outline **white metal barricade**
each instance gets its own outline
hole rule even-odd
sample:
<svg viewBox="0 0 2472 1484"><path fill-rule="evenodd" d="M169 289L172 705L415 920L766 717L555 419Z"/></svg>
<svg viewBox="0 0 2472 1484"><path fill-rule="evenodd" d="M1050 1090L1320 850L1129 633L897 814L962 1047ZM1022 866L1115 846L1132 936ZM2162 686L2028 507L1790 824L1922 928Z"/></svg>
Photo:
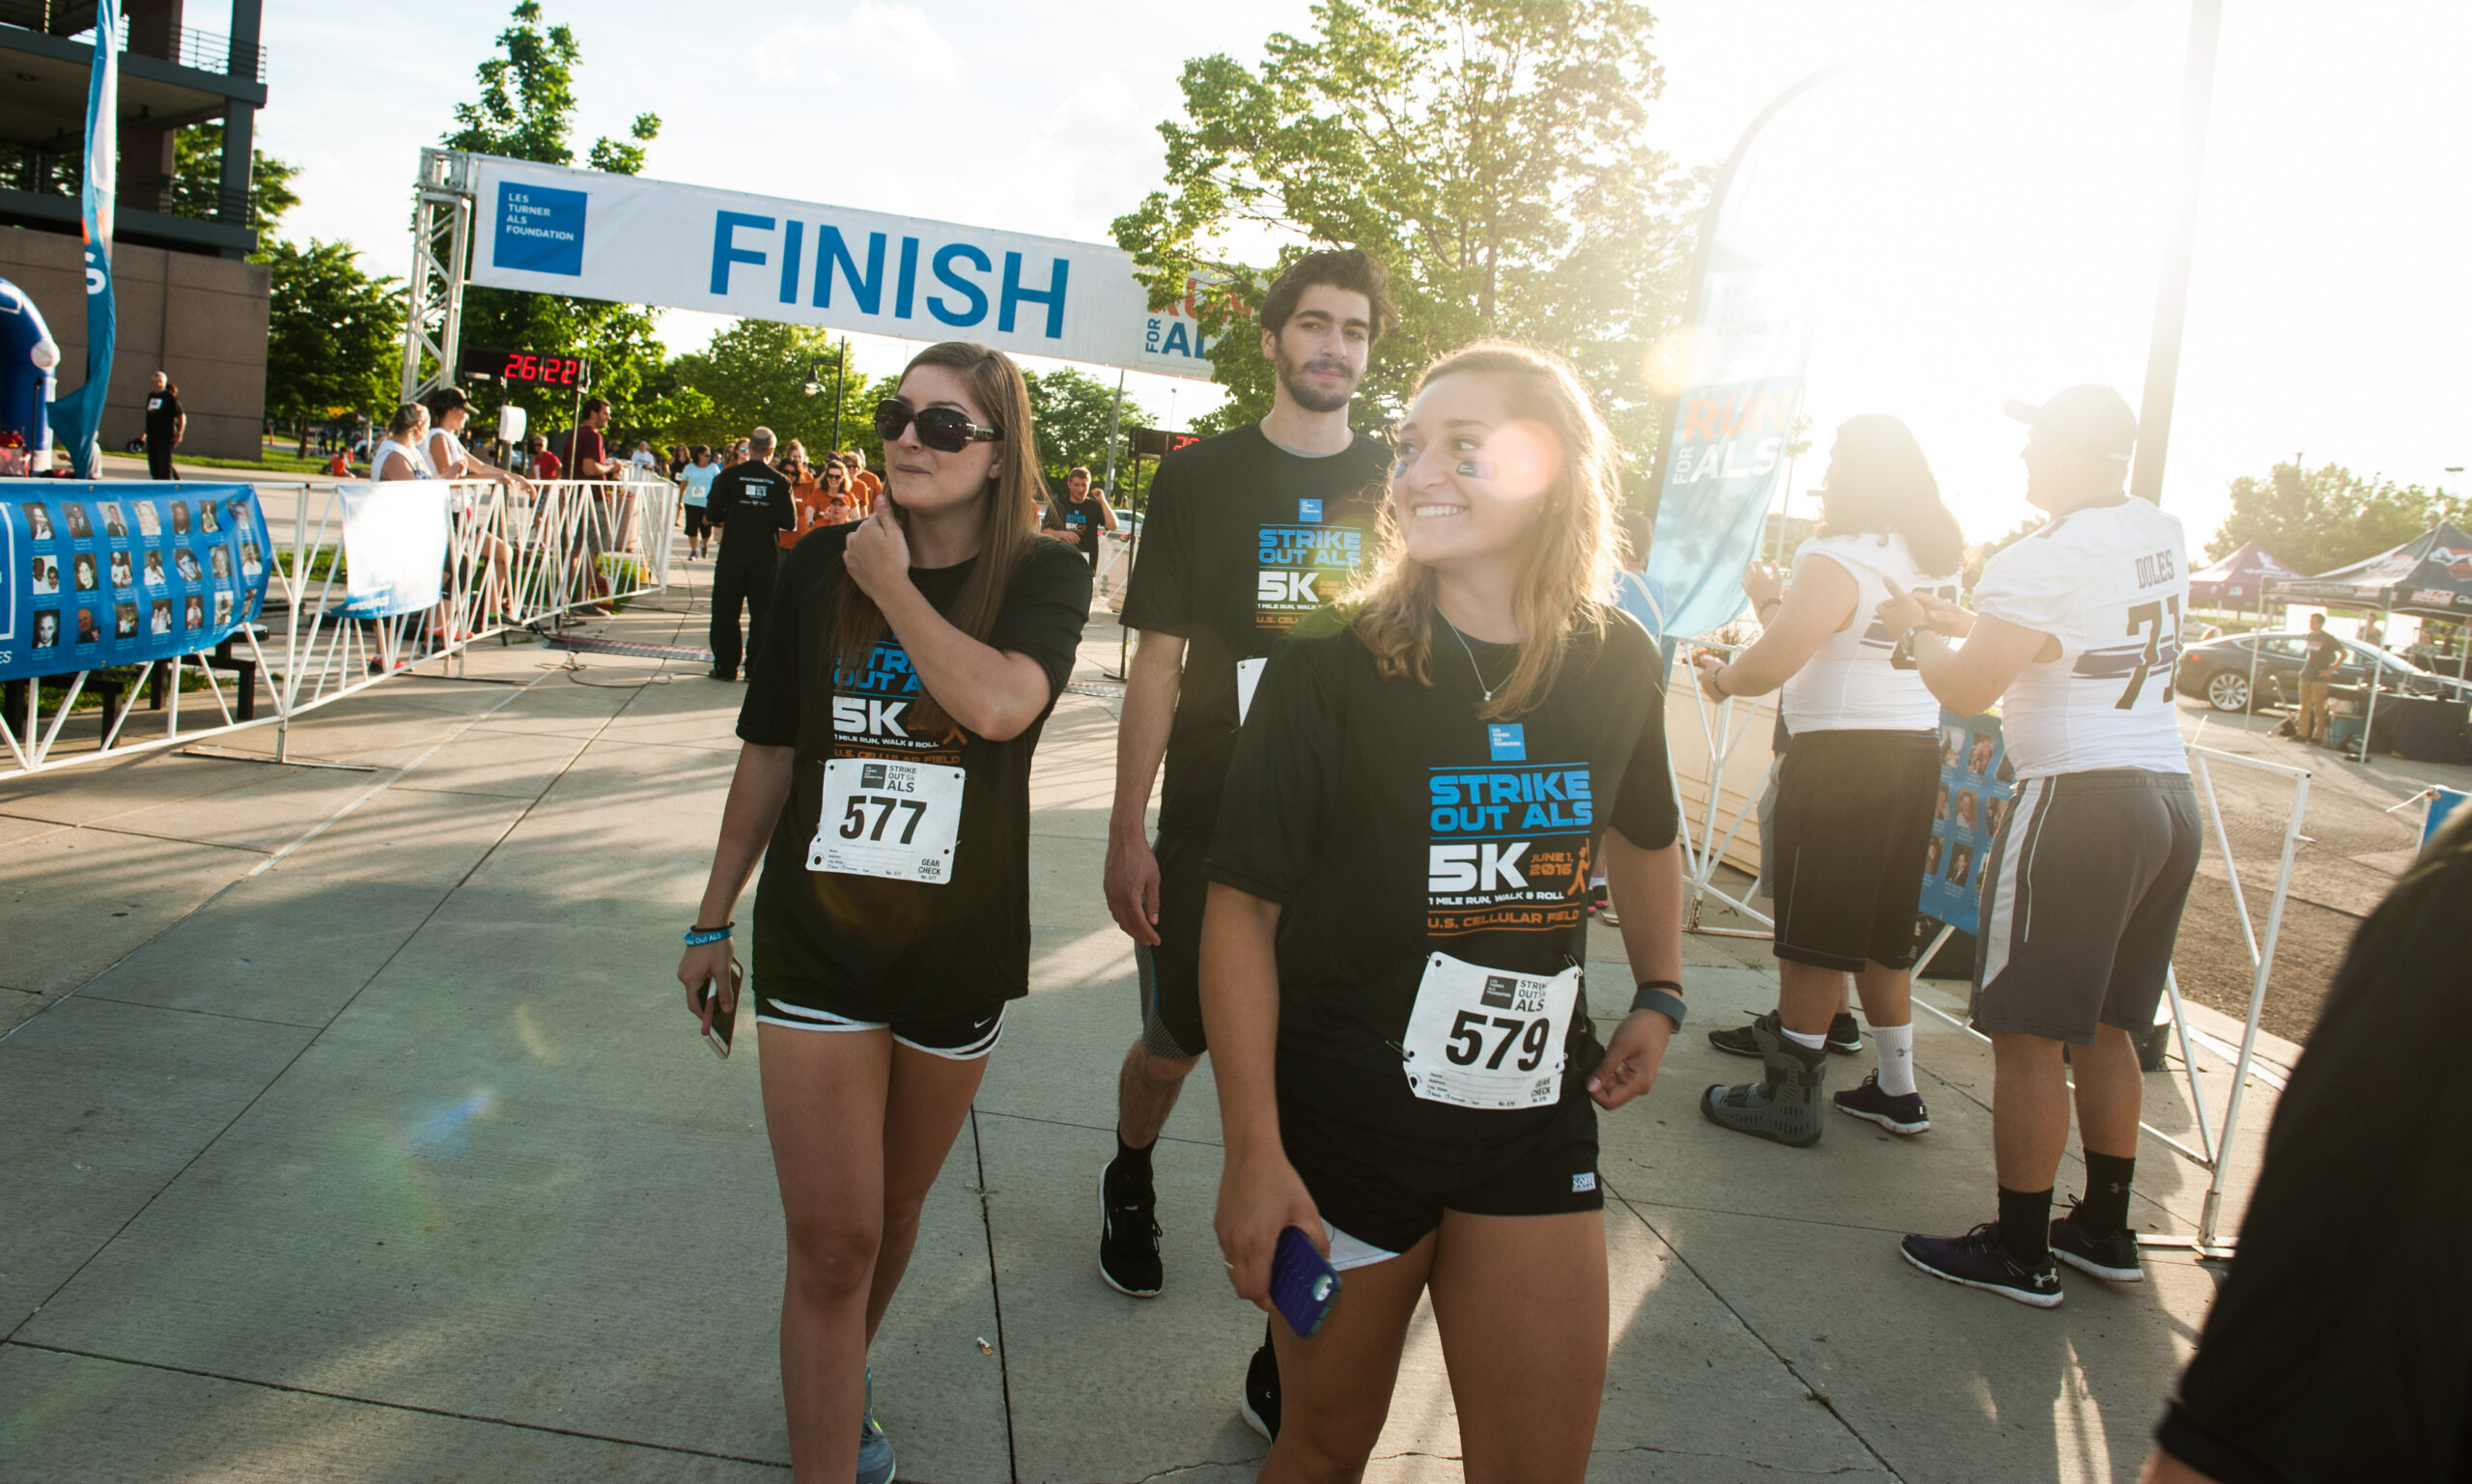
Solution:
<svg viewBox="0 0 2472 1484"><path fill-rule="evenodd" d="M66 768L264 725L277 728L276 760L286 759L291 719L430 660L459 664L468 644L515 629L557 620L577 608L665 589L680 490L665 480L539 481L520 490L477 481L448 485L453 519L440 602L418 613L367 617L348 602L340 484L261 487L262 498L281 487L295 491L289 533L278 518L267 520L271 564L266 603L256 621L229 636L236 660L242 646L271 700L271 713L241 720L238 675L230 697L208 650L142 666L125 685L126 704L93 748L61 749L61 738L95 671L70 673L45 717L45 680L28 680L21 708L0 714L0 739L8 745L0 779ZM127 735L139 693L154 681L159 666L168 688L160 733L134 738ZM203 676L215 711L203 728L182 725L183 680L191 669Z"/></svg>

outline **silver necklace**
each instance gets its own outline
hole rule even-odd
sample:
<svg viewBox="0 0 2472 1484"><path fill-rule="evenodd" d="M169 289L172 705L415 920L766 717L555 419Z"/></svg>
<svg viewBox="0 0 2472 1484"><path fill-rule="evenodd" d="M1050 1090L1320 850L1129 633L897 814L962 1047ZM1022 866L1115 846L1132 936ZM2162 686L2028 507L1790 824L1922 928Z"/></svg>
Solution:
<svg viewBox="0 0 2472 1484"><path fill-rule="evenodd" d="M1467 658L1483 696L1483 701L1488 704L1493 700L1498 687L1488 685L1475 658L1472 648L1465 637L1437 606L1436 614L1458 641Z"/></svg>

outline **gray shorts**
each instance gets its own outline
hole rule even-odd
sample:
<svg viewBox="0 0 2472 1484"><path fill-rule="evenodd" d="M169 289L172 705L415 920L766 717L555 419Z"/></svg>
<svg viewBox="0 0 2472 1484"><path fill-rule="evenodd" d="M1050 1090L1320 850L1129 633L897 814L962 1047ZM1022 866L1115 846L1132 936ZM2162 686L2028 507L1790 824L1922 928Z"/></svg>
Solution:
<svg viewBox="0 0 2472 1484"><path fill-rule="evenodd" d="M1993 846L1993 859L1983 897L1971 1021L1980 1032L2033 1035L2091 1046L2103 1023L2137 1032L2152 1023L2201 849L2200 813L2189 775L2122 769L2037 777L2022 783Z"/></svg>

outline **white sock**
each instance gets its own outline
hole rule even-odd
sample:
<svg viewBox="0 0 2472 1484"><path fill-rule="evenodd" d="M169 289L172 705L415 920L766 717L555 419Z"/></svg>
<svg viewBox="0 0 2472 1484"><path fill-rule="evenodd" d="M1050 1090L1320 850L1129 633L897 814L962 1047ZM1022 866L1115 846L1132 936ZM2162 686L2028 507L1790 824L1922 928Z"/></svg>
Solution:
<svg viewBox="0 0 2472 1484"><path fill-rule="evenodd" d="M1878 1050L1878 1085L1883 1092L1892 1096L1914 1095L1918 1090L1912 1063L1913 1026L1910 1021L1907 1024L1892 1026L1873 1024L1869 1027Z"/></svg>
<svg viewBox="0 0 2472 1484"><path fill-rule="evenodd" d="M1784 1027L1781 1024L1779 1028L1781 1035L1789 1042L1814 1051L1824 1050L1826 1043L1825 1033L1813 1034L1799 1033Z"/></svg>

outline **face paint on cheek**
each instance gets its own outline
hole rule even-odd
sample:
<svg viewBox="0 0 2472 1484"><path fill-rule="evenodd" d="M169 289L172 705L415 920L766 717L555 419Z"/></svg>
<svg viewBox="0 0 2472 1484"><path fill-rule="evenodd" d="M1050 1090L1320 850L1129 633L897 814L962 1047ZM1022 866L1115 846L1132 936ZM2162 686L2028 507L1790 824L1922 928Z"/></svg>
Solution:
<svg viewBox="0 0 2472 1484"><path fill-rule="evenodd" d="M1459 476L1490 481L1497 477L1497 466L1490 462L1471 460L1461 462L1457 466L1456 472Z"/></svg>

